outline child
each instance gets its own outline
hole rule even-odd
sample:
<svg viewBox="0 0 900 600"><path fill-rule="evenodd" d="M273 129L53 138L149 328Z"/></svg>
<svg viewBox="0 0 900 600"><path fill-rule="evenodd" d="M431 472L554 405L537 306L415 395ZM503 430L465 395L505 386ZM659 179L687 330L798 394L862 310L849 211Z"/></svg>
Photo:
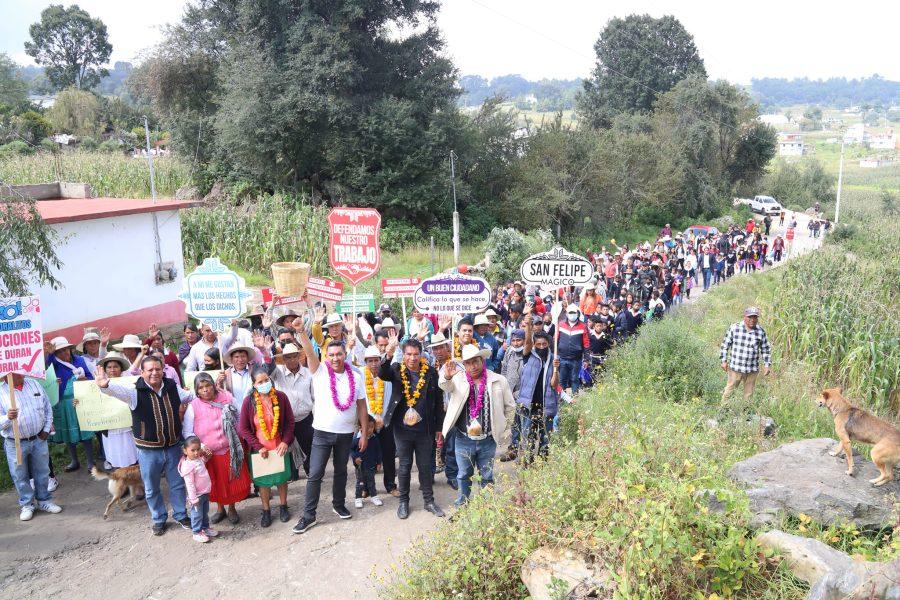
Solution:
<svg viewBox="0 0 900 600"><path fill-rule="evenodd" d="M207 453L201 448L201 440L195 436L189 436L183 443L183 456L178 466L179 473L184 479L188 500L190 504L190 518L194 542L207 543L211 537L216 537L219 532L209 527L209 497L212 487L210 477L205 464L209 457Z"/></svg>
<svg viewBox="0 0 900 600"><path fill-rule="evenodd" d="M360 510L363 506L364 493L368 494L374 506L383 506L383 501L378 497L375 482L375 475L378 465L381 464L382 458L378 437L374 434L374 417L370 414L365 432L359 432L355 434L351 450L351 456L355 466L357 482L354 506ZM359 441L364 433L367 437L369 443L363 452L359 452Z"/></svg>
<svg viewBox="0 0 900 600"><path fill-rule="evenodd" d="M685 298L690 300L691 291L695 284L694 278L688 275L685 282Z"/></svg>

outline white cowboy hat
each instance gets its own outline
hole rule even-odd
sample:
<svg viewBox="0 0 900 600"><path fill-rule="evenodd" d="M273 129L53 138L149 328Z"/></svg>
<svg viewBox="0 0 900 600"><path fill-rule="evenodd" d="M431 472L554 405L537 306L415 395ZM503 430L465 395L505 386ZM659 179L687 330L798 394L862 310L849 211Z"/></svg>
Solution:
<svg viewBox="0 0 900 600"><path fill-rule="evenodd" d="M493 308L488 308L484 313L485 318L486 317L498 317L501 316L492 309Z"/></svg>
<svg viewBox="0 0 900 600"><path fill-rule="evenodd" d="M431 342L427 347L431 348L447 344L451 341L440 332L437 332L431 336Z"/></svg>
<svg viewBox="0 0 900 600"><path fill-rule="evenodd" d="M131 349L136 349L140 350L143 346L140 339L137 335L131 334L126 334L121 343L113 345L116 350Z"/></svg>
<svg viewBox="0 0 900 600"><path fill-rule="evenodd" d="M326 327L337 324L343 324L343 321L340 315L336 313L331 313L327 315L324 324L325 328Z"/></svg>
<svg viewBox="0 0 900 600"><path fill-rule="evenodd" d="M51 343L55 349L53 351L54 353L62 349L67 348L74 347L74 345L68 342L67 338L62 336L51 339Z"/></svg>
<svg viewBox="0 0 900 600"><path fill-rule="evenodd" d="M578 313L580 312L579 308L576 304L572 303L573 304L569 304L566 310L567 313Z"/></svg>
<svg viewBox="0 0 900 600"><path fill-rule="evenodd" d="M364 355L364 360L371 358L377 358L380 360L382 356L378 348L374 343L366 348Z"/></svg>
<svg viewBox="0 0 900 600"><path fill-rule="evenodd" d="M391 328L396 329L397 327L396 323L392 319L388 317L383 319L380 325L380 329L382 329Z"/></svg>
<svg viewBox="0 0 900 600"><path fill-rule="evenodd" d="M246 351L249 360L253 360L256 355L256 349L251 347L242 345L239 342L227 350L224 355L224 360L226 364L231 364L231 357L234 352L239 351Z"/></svg>
<svg viewBox="0 0 900 600"><path fill-rule="evenodd" d="M462 361L466 361L476 357L480 357L486 360L491 356L491 350L487 348L482 349L474 344L467 344L462 348L461 357Z"/></svg>
<svg viewBox="0 0 900 600"><path fill-rule="evenodd" d="M493 325L488 319L485 314L478 314L475 318L473 325L475 328L481 325L485 325L489 326Z"/></svg>
<svg viewBox="0 0 900 600"><path fill-rule="evenodd" d="M83 350L84 343L91 341L100 341L100 335L95 331L90 330L86 328L82 341L75 347L79 352L84 353L84 348Z"/></svg>
<svg viewBox="0 0 900 600"><path fill-rule="evenodd" d="M118 352L113 351L110 352L103 358L97 362L98 366L103 367L109 362L118 362L122 367L123 371L130 368L131 364L125 356Z"/></svg>
<svg viewBox="0 0 900 600"><path fill-rule="evenodd" d="M296 354L300 354L300 350L295 344L290 343L283 347L282 352L281 351L282 356L287 355Z"/></svg>
<svg viewBox="0 0 900 600"><path fill-rule="evenodd" d="M265 314L265 306L261 303L257 303L252 306L248 311L245 316L249 317L256 316L260 316Z"/></svg>

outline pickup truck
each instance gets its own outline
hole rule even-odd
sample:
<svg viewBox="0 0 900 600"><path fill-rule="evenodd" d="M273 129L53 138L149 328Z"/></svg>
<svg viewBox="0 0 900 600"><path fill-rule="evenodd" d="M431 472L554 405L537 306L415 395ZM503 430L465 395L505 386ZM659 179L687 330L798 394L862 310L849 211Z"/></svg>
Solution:
<svg viewBox="0 0 900 600"><path fill-rule="evenodd" d="M751 211L764 215L777 215L784 211L783 207L772 197L764 195L757 195L752 199L745 199L737 198L733 201L735 206L742 204L748 205Z"/></svg>

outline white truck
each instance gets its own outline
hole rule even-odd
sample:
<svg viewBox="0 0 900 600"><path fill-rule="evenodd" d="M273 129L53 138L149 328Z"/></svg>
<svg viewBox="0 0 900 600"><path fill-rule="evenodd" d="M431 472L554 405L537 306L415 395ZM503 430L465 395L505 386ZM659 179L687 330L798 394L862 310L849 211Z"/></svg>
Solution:
<svg viewBox="0 0 900 600"><path fill-rule="evenodd" d="M752 199L735 198L734 205L737 206L741 204L745 204L749 206L751 211L764 215L779 215L784 209L773 197L765 195L757 195Z"/></svg>

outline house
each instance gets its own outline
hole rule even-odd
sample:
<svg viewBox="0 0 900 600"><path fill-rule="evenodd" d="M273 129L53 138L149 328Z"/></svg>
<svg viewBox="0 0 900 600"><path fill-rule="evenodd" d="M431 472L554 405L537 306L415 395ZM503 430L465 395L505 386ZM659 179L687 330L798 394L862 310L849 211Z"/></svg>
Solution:
<svg viewBox="0 0 900 600"><path fill-rule="evenodd" d="M863 144L868 138L865 129L865 124L859 123L849 127L844 134L843 138L844 144Z"/></svg>
<svg viewBox="0 0 900 600"><path fill-rule="evenodd" d="M878 168L891 166L895 163L892 158L876 156L874 157L861 158L858 165L862 168Z"/></svg>
<svg viewBox="0 0 900 600"><path fill-rule="evenodd" d="M778 152L779 156L801 156L805 154L806 150L801 134L784 134L782 138L778 141L779 147Z"/></svg>
<svg viewBox="0 0 900 600"><path fill-rule="evenodd" d="M53 183L11 187L13 194L34 198L43 220L58 234L60 242L55 251L63 266L53 274L61 284L60 290L34 284L30 292L41 297L45 337L66 336L70 341L82 339L84 327L91 326L107 326L114 340L128 333L144 333L151 322L163 326L186 321L185 304L176 297L182 291L183 259L179 211L197 204L192 201L163 199L93 198L90 186L83 184Z"/></svg>
<svg viewBox="0 0 900 600"><path fill-rule="evenodd" d="M52 141L58 144L64 145L68 145L77 141L76 136L68 134L56 134L51 137Z"/></svg>
<svg viewBox="0 0 900 600"><path fill-rule="evenodd" d="M782 114L765 114L758 117L759 121L765 124L775 126L781 126L789 124L790 120L786 116Z"/></svg>
<svg viewBox="0 0 900 600"><path fill-rule="evenodd" d="M869 146L871 149L882 150L894 150L897 146L897 136L891 129L885 133L873 135L869 138Z"/></svg>

